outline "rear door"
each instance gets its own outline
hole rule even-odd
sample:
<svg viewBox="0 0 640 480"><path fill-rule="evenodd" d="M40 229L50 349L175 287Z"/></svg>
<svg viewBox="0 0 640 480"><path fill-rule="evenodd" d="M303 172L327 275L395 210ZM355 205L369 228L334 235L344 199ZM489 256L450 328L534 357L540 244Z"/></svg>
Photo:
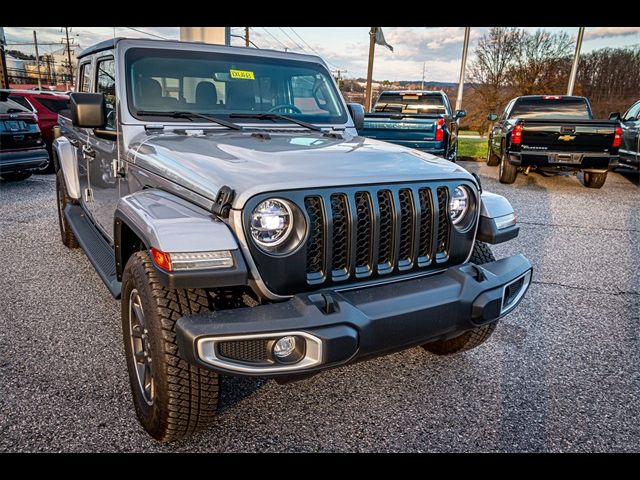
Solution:
<svg viewBox="0 0 640 480"><path fill-rule="evenodd" d="M622 142L619 152L625 161L631 162L637 164L640 160L639 155L639 140L640 118L640 101L638 101L625 113L621 121L622 133L623 131Z"/></svg>

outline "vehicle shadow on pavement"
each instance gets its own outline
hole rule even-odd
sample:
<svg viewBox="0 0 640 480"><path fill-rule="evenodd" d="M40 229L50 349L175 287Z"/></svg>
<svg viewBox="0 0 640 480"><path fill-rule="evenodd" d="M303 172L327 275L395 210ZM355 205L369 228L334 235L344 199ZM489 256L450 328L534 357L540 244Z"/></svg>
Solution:
<svg viewBox="0 0 640 480"><path fill-rule="evenodd" d="M270 380L267 378L242 377L238 376L226 376L220 375L221 389L221 394L219 400L218 411L221 413L235 406L243 400L249 397L255 393L266 384Z"/></svg>

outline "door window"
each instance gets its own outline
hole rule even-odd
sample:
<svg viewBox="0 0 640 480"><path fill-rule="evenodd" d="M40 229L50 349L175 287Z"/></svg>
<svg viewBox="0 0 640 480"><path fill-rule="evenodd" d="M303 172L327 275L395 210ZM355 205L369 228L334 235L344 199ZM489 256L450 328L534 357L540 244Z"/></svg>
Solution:
<svg viewBox="0 0 640 480"><path fill-rule="evenodd" d="M623 120L626 121L637 120L640 115L640 102L638 102L629 109L624 115Z"/></svg>
<svg viewBox="0 0 640 480"><path fill-rule="evenodd" d="M115 65L113 57L107 59L102 59L97 62L97 70L96 93L101 93L104 95L107 112L107 120L106 129L115 129L115 105L116 101L115 86Z"/></svg>
<svg viewBox="0 0 640 480"><path fill-rule="evenodd" d="M91 79L92 67L91 63L86 63L80 66L80 73L79 92L91 92Z"/></svg>

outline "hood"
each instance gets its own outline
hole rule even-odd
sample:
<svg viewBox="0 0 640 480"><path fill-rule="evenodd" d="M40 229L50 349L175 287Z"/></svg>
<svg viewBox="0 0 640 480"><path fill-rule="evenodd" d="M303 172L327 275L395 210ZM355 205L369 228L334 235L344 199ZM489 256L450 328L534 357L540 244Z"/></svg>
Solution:
<svg viewBox="0 0 640 480"><path fill-rule="evenodd" d="M259 193L271 191L351 185L419 181L457 178L474 179L471 175L458 165L426 153L400 146L346 133L342 134L344 138L337 138L310 131L246 132L208 133L200 129L181 133L170 132L150 135L130 147L131 160L138 165L201 195L213 200L219 188L226 184L236 191L234 208L240 208L252 196Z"/></svg>

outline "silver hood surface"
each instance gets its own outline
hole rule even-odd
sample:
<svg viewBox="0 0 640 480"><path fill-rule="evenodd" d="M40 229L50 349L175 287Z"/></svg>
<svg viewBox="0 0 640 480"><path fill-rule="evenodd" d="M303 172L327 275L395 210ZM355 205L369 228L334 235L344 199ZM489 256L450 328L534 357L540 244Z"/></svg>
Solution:
<svg viewBox="0 0 640 480"><path fill-rule="evenodd" d="M200 130L186 130L187 134L172 132L148 135L134 139L129 149L129 158L137 165L212 200L221 186L227 185L236 191L233 208L241 208L250 197L263 192L321 187L459 178L473 180L472 176L460 166L427 153L388 143L344 133L344 138L336 138L307 130L269 131L267 136L254 132L207 132Z"/></svg>

